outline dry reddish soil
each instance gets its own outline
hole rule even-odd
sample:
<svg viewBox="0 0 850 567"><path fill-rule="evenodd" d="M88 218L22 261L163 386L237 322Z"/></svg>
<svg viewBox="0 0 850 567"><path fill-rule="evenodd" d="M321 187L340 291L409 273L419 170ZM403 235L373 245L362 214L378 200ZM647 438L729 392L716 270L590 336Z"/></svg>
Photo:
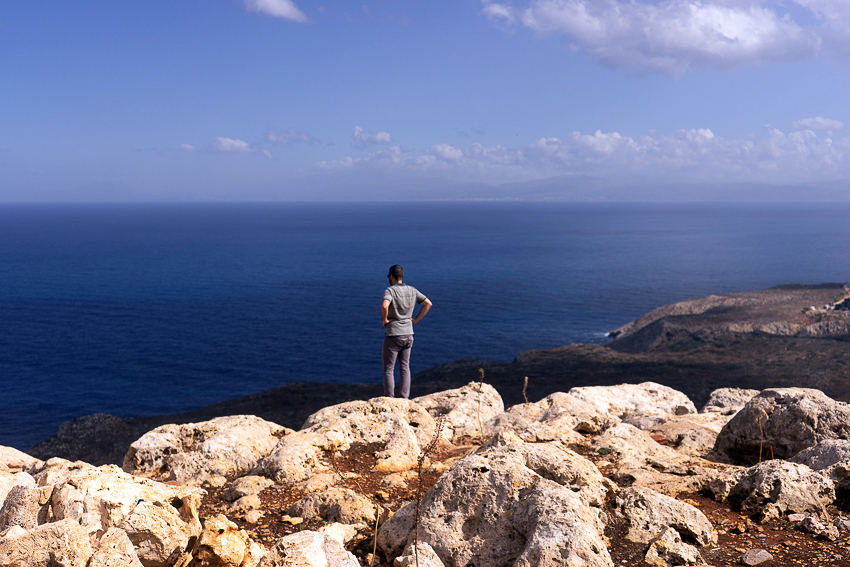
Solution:
<svg viewBox="0 0 850 567"><path fill-rule="evenodd" d="M850 534L844 531L836 542L799 531L785 518L760 523L714 500L706 493L681 494L678 498L700 509L713 524L718 534L718 545L701 547L700 552L707 565L718 567L740 566L739 559L749 549L765 549L775 558L760 565L765 567L788 566L811 567L833 566L850 567ZM339 484L367 497L374 503L393 513L408 502L415 501L419 490L424 494L440 476L433 470L436 463L450 464L479 446L481 439L462 439L454 449L434 450L420 477L416 475L403 487L390 488L382 482L387 474L374 471L376 445L359 445L330 459L339 475ZM265 514L258 524L248 523L240 516L227 513L228 502L221 500L221 490L210 489L202 504L201 513L202 520L223 512L254 539L269 548L281 537L305 529L316 529L326 523L320 520L299 521L286 515L286 510L305 494L276 484L260 494ZM609 551L616 566L650 567L642 560L649 546L630 542L625 539L627 524L613 512L613 502L609 502L606 511L609 521L605 534L609 541ZM374 526L362 530L345 547L359 559L362 566L391 567L378 549L373 559L374 530ZM841 498L827 510L831 518L850 517L850 499ZM571 446L594 463L606 458L582 446ZM603 467L599 470L613 480L610 467ZM347 473L355 473L357 477L349 477Z"/></svg>

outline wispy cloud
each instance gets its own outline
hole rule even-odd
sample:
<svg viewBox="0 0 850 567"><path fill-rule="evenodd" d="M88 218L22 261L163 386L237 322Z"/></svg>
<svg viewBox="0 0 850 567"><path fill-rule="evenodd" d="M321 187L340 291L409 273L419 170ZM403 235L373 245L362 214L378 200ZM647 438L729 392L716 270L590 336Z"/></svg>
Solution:
<svg viewBox="0 0 850 567"><path fill-rule="evenodd" d="M846 47L850 32L850 3L845 0L793 0L809 12L811 22L797 23L781 2L770 0L527 0L517 5L482 0L484 14L491 18L516 23L542 35L562 35L571 50L585 53L603 65L616 68L623 67L677 76L694 67L706 66L721 69L745 65L802 60L816 56L824 43Z"/></svg>
<svg viewBox="0 0 850 567"><path fill-rule="evenodd" d="M843 129L844 125L842 121L817 117L813 117L796 121L792 123L792 130L798 131L801 130L828 130L830 131Z"/></svg>
<svg viewBox="0 0 850 567"><path fill-rule="evenodd" d="M272 144L280 146L287 146L300 143L308 144L319 143L318 139L306 133L297 131L293 129L289 129L279 133L275 133L272 129L266 136L266 141Z"/></svg>
<svg viewBox="0 0 850 567"><path fill-rule="evenodd" d="M374 145L385 145L392 144L393 140L392 136L389 132L383 131L376 132L366 131L361 126L356 126L352 135L352 142L355 147L363 148Z"/></svg>
<svg viewBox="0 0 850 567"><path fill-rule="evenodd" d="M309 22L309 18L295 4L292 0L243 0L245 9L249 11L274 17L282 18L301 23L305 23Z"/></svg>
<svg viewBox="0 0 850 567"><path fill-rule="evenodd" d="M617 181L638 179L669 182L698 179L705 181L732 182L775 182L831 180L850 177L850 138L816 133L812 128L786 131L767 125L762 133L742 139L725 139L715 135L710 129L679 130L670 134L632 137L615 132L574 133L561 138L542 138L521 148L475 144L460 146L438 144L422 151L406 151L395 145L361 158L348 157L316 164L322 170L354 170L366 172L387 172L434 177L456 182L497 183L539 180L562 176L589 176Z"/></svg>
<svg viewBox="0 0 850 567"><path fill-rule="evenodd" d="M195 151L196 149L194 145L186 143L182 143L184 144L180 144L180 149L184 151L191 152Z"/></svg>
<svg viewBox="0 0 850 567"><path fill-rule="evenodd" d="M273 157L269 151L258 147L242 140L223 137L218 137L213 139L210 145L210 149L213 153L246 154L259 153L269 158Z"/></svg>

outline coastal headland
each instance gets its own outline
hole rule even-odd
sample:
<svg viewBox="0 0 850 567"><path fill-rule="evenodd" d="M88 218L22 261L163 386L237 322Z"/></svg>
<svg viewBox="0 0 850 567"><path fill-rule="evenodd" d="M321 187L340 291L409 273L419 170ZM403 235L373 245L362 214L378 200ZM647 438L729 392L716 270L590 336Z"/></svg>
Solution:
<svg viewBox="0 0 850 567"><path fill-rule="evenodd" d="M541 399L554 392L565 392L574 387L651 381L674 388L686 394L698 406L705 403L713 390L731 386L759 390L770 387L802 387L819 389L835 400L850 401L850 359L847 355L850 327L848 286L840 282L817 285L782 285L763 290L693 299L663 306L610 333L613 340L603 345L569 345L554 349L525 351L509 364L463 359L434 367L413 375L413 397L462 386L480 379L480 369L503 398L506 406ZM166 423L191 423L228 415L253 415L297 430L308 416L321 408L352 400L373 398L383 393L378 380L370 384L293 383L179 414L139 418L94 414L64 423L54 435L31 448L29 453L39 458L59 457L97 464L120 464L130 443L149 430Z"/></svg>

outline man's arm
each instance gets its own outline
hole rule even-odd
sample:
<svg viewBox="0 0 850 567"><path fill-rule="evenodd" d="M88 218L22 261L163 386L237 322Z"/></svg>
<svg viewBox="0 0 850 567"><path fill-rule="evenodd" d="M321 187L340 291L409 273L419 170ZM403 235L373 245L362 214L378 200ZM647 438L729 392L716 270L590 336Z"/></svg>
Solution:
<svg viewBox="0 0 850 567"><path fill-rule="evenodd" d="M428 312L433 305L431 301L426 298L421 304L421 308L417 316L411 320L414 323L416 323L424 317Z"/></svg>
<svg viewBox="0 0 850 567"><path fill-rule="evenodd" d="M390 300L384 299L381 304L381 311L382 323L385 328L390 321L388 318L388 311Z"/></svg>

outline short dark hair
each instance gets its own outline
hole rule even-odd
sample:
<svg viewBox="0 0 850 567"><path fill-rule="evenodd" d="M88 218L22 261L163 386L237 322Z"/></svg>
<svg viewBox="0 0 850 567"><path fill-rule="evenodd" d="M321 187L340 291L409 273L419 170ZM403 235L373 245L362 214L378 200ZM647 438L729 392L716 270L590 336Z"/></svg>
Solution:
<svg viewBox="0 0 850 567"><path fill-rule="evenodd" d="M397 280L403 280L403 276L404 274L402 266L396 264L389 268L388 275L391 276Z"/></svg>

